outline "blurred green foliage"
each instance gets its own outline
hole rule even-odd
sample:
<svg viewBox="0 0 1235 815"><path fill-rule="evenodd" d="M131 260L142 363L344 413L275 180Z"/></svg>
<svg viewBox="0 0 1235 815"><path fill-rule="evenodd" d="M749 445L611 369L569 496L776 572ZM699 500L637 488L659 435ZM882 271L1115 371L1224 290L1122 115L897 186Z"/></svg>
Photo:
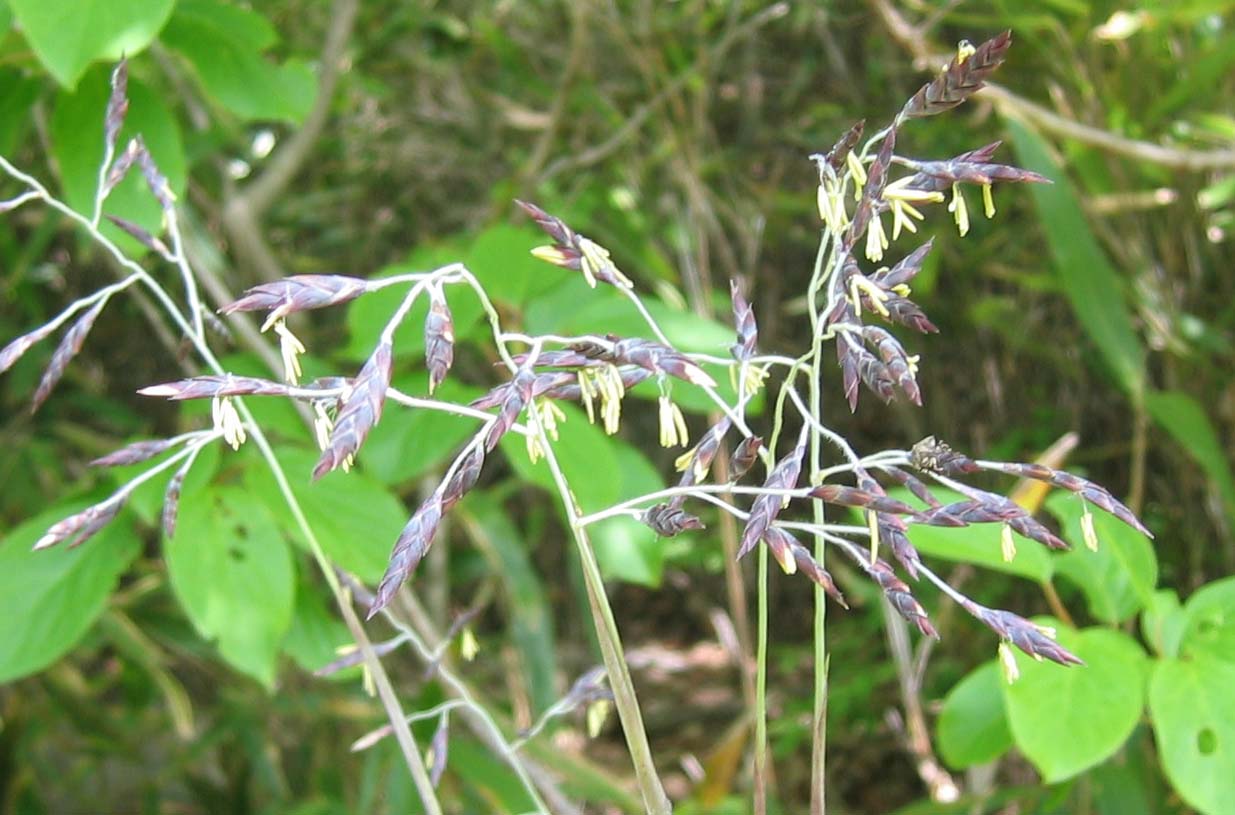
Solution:
<svg viewBox="0 0 1235 815"><path fill-rule="evenodd" d="M1011 27L1016 41L999 83L1087 127L1175 150L1227 150L1235 143L1235 2L1083 2L590 3L380 2L361 3L322 130L259 226L281 271L386 275L465 260L508 318L530 332L638 331L624 300L529 258L538 235L512 213L511 197L530 196L612 250L675 341L692 351L727 353L726 279L749 277L765 349L799 348L808 334L800 302L817 240L813 167L805 160L860 117L879 123L924 81L911 51L936 54ZM1090 813L1225 812L1235 794L1235 710L1231 710L1235 550L1234 446L1235 186L1232 164L1189 170L1061 134L982 101L906 130L897 149L934 159L1006 138L1000 158L1053 177L1055 185L999 190L997 219L958 239L944 213L931 213L937 248L916 287L941 334L922 341L923 410L867 404L852 418L835 398L828 415L860 451L906 446L929 432L985 457L1027 460L1068 430L1082 434L1074 465L1135 504L1157 535L1154 545L1097 516L1101 548L1054 555L1025 542L1006 564L989 529L914 530L923 555L954 563L974 599L1035 614L1055 595L1074 625L1052 622L1089 667L1065 671L1017 657L1021 680L1007 686L990 658L995 641L947 612L944 597L920 590L943 634L924 679L923 701L940 703L934 746L952 769L990 768L956 805L931 803L884 711L900 705L875 593L838 566L853 612L832 615L830 791L836 811ZM203 454L186 483L178 535L167 542L156 529L164 479L154 479L106 531L79 549L28 550L47 525L111 491L127 473L95 473L83 463L132 439L166 436L197 425L202 406L179 409L133 396L137 387L178 377L187 355L137 300L111 304L52 401L32 418L27 401L52 350L38 345L0 380L0 681L0 811L411 812L419 805L405 769L388 743L354 756L346 745L384 719L349 671L341 683L310 676L350 641L272 483L249 450ZM83 210L97 189L108 70L122 52L132 59L124 140L140 131L183 206L193 255L235 292L264 278L225 213L314 116L323 43L346 3L272 0L254 7L216 0L0 0L0 152ZM505 441L500 465L462 505L415 587L438 628L477 602L481 654L465 673L485 703L522 728L596 661L581 583L542 469L529 465L521 442ZM713 610L725 605L719 536L659 541L637 523L605 524L595 541L627 642L672 654L639 677L656 754L684 812L747 812L744 767L718 782L724 801L712 808L695 801L683 766L720 748L725 730L745 715L737 671L693 657L716 638ZM390 545L422 489L470 431L465 420L388 410L352 474L293 483L330 557L365 581L381 576ZM112 266L53 214L26 205L0 219L0 341L23 333L112 278ZM801 810L808 772L809 594L798 582L774 578L773 745L782 811ZM585 512L664 484L675 453L652 448L653 410L630 400L622 436L610 438L571 410L559 449ZM570 718L528 752L559 771L568 794L631 811L620 735L611 731L581 747L582 723ZM352 371L368 353L400 294L389 290L299 324L312 376ZM507 768L465 729L453 731L442 795L451 812L522 812L528 804ZM462 352L441 398L467 400L496 381L477 302L452 300ZM253 405L291 473L309 470L312 437L290 406L270 399ZM388 658L409 712L442 702L443 689L403 652ZM109 200L107 211L157 231L162 213L132 177ZM416 314L397 336L399 387L425 393ZM1068 540L1080 541L1078 504L1069 496L1045 504ZM708 403L680 386L674 391L698 433ZM237 340L230 369L261 374L264 365ZM109 231L130 253L140 244Z"/></svg>

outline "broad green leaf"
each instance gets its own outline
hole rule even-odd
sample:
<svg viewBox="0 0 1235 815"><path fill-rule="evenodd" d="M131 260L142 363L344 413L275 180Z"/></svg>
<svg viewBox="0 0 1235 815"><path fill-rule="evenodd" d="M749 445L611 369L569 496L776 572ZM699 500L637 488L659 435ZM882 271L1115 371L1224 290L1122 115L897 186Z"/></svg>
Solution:
<svg viewBox="0 0 1235 815"><path fill-rule="evenodd" d="M585 513L597 511L625 499L662 488L663 482L642 454L622 439L606 436L600 428L589 423L581 410L572 405L561 405L568 419L559 424L559 440L553 445L559 464L571 491ZM659 584L663 563L663 545L647 527L629 517L601 521L588 529L604 575L652 586ZM545 488L558 504L558 491L546 460L531 464L524 439L509 433L501 443L501 448L521 479Z"/></svg>
<svg viewBox="0 0 1235 815"><path fill-rule="evenodd" d="M1235 577L1230 577L1205 585L1187 600L1180 625L1178 652L1182 659L1208 657L1235 663Z"/></svg>
<svg viewBox="0 0 1235 815"><path fill-rule="evenodd" d="M512 642L517 650L535 715L547 709L557 698L553 621L544 588L530 561L526 542L499 503L480 491L468 496L454 512L466 528L469 539L481 550L490 565L491 572L501 580Z"/></svg>
<svg viewBox="0 0 1235 815"><path fill-rule="evenodd" d="M619 517L601 521L591 527L589 531L597 559L604 577L652 587L659 586L663 571L664 545L646 525L631 517Z"/></svg>
<svg viewBox="0 0 1235 815"><path fill-rule="evenodd" d="M485 229L469 241L459 240L465 250L461 258L484 287L493 300L501 304L518 308L524 307L530 298L546 291L559 284L563 270L537 259L530 254L531 249L547 242L546 236L538 230L528 226L517 227L502 222Z"/></svg>
<svg viewBox="0 0 1235 815"><path fill-rule="evenodd" d="M42 82L37 78L26 74L14 68L1 68L0 73L0 86L4 91L0 96L0 154L11 157L33 120L29 111L38 97ZM0 31L6 30L8 26L0 25ZM4 13L0 7L0 17Z"/></svg>
<svg viewBox="0 0 1235 815"><path fill-rule="evenodd" d="M620 477L614 477L620 467L614 450L621 440L606 436L601 428L590 423L582 410L571 404L561 404L567 419L558 423L559 440L553 444L553 449L566 480L585 513L597 511L620 500ZM534 464L530 462L525 438L511 432L501 440L500 447L520 479L537 485L547 490L556 498L558 490L546 460L542 458Z"/></svg>
<svg viewBox="0 0 1235 815"><path fill-rule="evenodd" d="M611 333L623 337L641 337L645 339L656 339L652 329L633 304L613 288L602 284L593 290L576 274L530 304L526 316L527 330L533 334L554 333L570 335ZM699 316L690 311L670 307L654 297L645 295L642 299L651 315L661 327L673 346L683 351L704 353L728 357L729 347L734 341L734 329L717 321Z"/></svg>
<svg viewBox="0 0 1235 815"><path fill-rule="evenodd" d="M104 150L103 128L105 109L109 93L108 69L101 66L86 74L75 92L62 91L58 94L50 127L52 152L59 166L66 202L79 212L88 215L93 212ZM117 152L133 137L141 135L156 164L176 195L182 195L185 189L186 165L180 132L174 116L159 96L134 77L130 77L128 88L130 104L118 141ZM155 235L162 233L162 210L150 191L138 167L134 167L109 196L103 211L136 223ZM108 222L103 222L101 231L132 255L140 257L148 251L138 242Z"/></svg>
<svg viewBox="0 0 1235 815"><path fill-rule="evenodd" d="M1075 495L1056 492L1046 501L1047 509L1059 519L1063 528L1063 537L1074 545L1072 550L1055 557L1055 570L1076 584L1085 594L1090 611L1098 619L1105 622L1122 622L1150 603L1157 580L1157 561L1151 544L1146 537L1115 518L1095 508L1090 508L1099 545L1096 552L1084 546L1080 523L1085 508Z"/></svg>
<svg viewBox="0 0 1235 815"><path fill-rule="evenodd" d="M0 683L41 671L73 648L103 611L117 581L141 549L129 516L123 513L97 535L74 549L62 544L39 552L30 549L50 526L84 508L91 502L73 501L44 512L12 530L0 542L0 632Z"/></svg>
<svg viewBox="0 0 1235 815"><path fill-rule="evenodd" d="M327 601L330 595L328 590L301 582L296 589L295 606L291 626L281 648L301 668L307 672L313 672L339 658L341 647L351 645L353 640L346 626L339 618L333 605ZM327 677L332 680L352 678L360 672L357 668L339 671Z"/></svg>
<svg viewBox="0 0 1235 815"><path fill-rule="evenodd" d="M278 40L275 29L257 12L235 5L214 0L180 0L161 37L162 41L182 54L193 67L208 94L233 113L245 120L280 120L301 123L312 108L316 93L316 82L308 66L296 61L276 66L261 54Z"/></svg>
<svg viewBox="0 0 1235 815"><path fill-rule="evenodd" d="M1225 452L1226 450L1202 406L1188 394L1172 391L1152 391L1146 395L1146 408L1158 424L1166 430L1203 469L1220 496L1229 518L1235 521L1235 479Z"/></svg>
<svg viewBox="0 0 1235 815"><path fill-rule="evenodd" d="M376 582L384 573L392 547L413 510L405 507L384 485L360 470L330 472L317 482L310 481L310 475L319 453L304 448L283 446L276 454L310 527L322 548L331 561L366 582ZM308 547L300 528L272 476L261 463L255 462L246 472L245 481L247 489L272 511L280 526L300 545Z"/></svg>
<svg viewBox="0 0 1235 815"><path fill-rule="evenodd" d="M1149 708L1163 768L1175 789L1188 804L1206 815L1224 815L1231 811L1231 802L1235 800L1235 692L1235 664L1206 656L1188 660L1169 659L1158 662L1152 676L1149 691Z"/></svg>
<svg viewBox="0 0 1235 815"><path fill-rule="evenodd" d="M1048 551L1039 543L1018 537L1016 555L1011 561L1005 561L1002 556L1000 542L1000 528L998 524L980 524L957 528L950 528L911 524L908 533L911 542L922 554L947 560L971 563L993 570L1034 580L1041 583L1049 580L1053 572L1054 563ZM944 503L962 500L963 496L948 490L932 489L933 493ZM907 489L898 488L889 491L889 495L915 505L920 504Z"/></svg>
<svg viewBox="0 0 1235 815"><path fill-rule="evenodd" d="M1143 610L1140 621L1142 637L1159 657L1173 658L1178 655L1180 639L1183 633L1186 619L1178 594L1173 589L1162 589L1154 592L1150 602Z"/></svg>
<svg viewBox="0 0 1235 815"><path fill-rule="evenodd" d="M176 535L163 547L172 587L201 637L217 642L220 654L230 664L271 688L275 681L276 658L292 620L295 578L290 549L265 502L251 491L231 486L199 491L183 497Z"/></svg>
<svg viewBox="0 0 1235 815"><path fill-rule="evenodd" d="M373 429L362 450L363 468L366 473L388 485L403 484L432 470L446 467L463 443L481 429L481 422L474 418L454 415L440 411L411 408L388 402L380 422ZM461 385L448 377L431 398L465 404L479 394L479 389ZM427 378L422 372L411 376L396 376L394 385L404 392L420 396L427 394Z"/></svg>
<svg viewBox="0 0 1235 815"><path fill-rule="evenodd" d="M1145 703L1146 657L1138 644L1124 633L1106 629L1072 630L1047 617L1039 622L1056 628L1059 643L1085 661L1085 665L1066 667L1049 662L1038 662L1016 650L1015 656L1021 677L1013 684L1002 684L1010 729L1017 746L1037 768L1047 783L1068 779L1112 756L1126 740L1140 718Z"/></svg>
<svg viewBox="0 0 1235 815"><path fill-rule="evenodd" d="M1106 364L1124 390L1134 397L1141 395L1145 387L1145 352L1134 327L1123 293L1123 282L1092 234L1072 185L1061 168L1052 160L1047 146L1040 136L1017 120L1009 118L1006 122L1013 138L1019 162L1023 167L1054 179L1054 184L1028 184L1054 261L1057 278L1079 321L1099 350Z"/></svg>
<svg viewBox="0 0 1235 815"><path fill-rule="evenodd" d="M607 577L654 587L659 586L662 577L665 554L665 542L643 523L628 516L601 521L590 529L597 558L603 574ZM640 451L621 440L615 440L614 455L618 465L617 473L621 500L658 490L664 487L664 481ZM706 540L706 533L688 532L686 536L699 536L700 540Z"/></svg>
<svg viewBox="0 0 1235 815"><path fill-rule="evenodd" d="M97 59L117 61L124 55L132 57L146 48L166 22L175 0L9 0L9 6L39 60L59 83L69 89L74 87L91 62Z"/></svg>
<svg viewBox="0 0 1235 815"><path fill-rule="evenodd" d="M1013 746L999 684L1003 681L997 663L990 661L977 668L960 681L947 695L937 725L937 736L940 753L949 766L960 769L994 760Z"/></svg>

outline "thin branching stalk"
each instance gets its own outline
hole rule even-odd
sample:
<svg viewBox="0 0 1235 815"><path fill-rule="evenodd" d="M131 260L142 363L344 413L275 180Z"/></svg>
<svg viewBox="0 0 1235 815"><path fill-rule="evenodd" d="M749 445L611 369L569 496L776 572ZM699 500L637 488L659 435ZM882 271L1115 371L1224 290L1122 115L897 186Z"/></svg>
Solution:
<svg viewBox="0 0 1235 815"><path fill-rule="evenodd" d="M441 810L422 758L383 667L375 655L346 595L335 577L323 550L290 486L285 474L261 428L254 419L242 399L236 399L236 407L249 433L274 477L282 495L324 576L373 676L382 702L394 727L403 754L428 815L440 815ZM37 179L17 169L4 157L0 155L0 169L27 186L48 206L65 215L84 229L92 240L114 258L130 275L116 285L128 285L134 278L149 290L169 317L189 340L207 367L220 376L226 372L207 343L204 332L186 317L163 286L100 231L96 223L53 196Z"/></svg>

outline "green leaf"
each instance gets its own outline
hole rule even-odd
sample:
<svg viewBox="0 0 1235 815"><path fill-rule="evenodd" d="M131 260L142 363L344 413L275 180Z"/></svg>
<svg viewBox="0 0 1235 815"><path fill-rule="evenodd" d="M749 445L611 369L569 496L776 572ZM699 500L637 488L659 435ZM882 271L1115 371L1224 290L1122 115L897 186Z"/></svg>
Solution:
<svg viewBox="0 0 1235 815"><path fill-rule="evenodd" d="M1225 453L1225 449L1204 409L1188 394L1172 391L1153 391L1146 395L1146 408L1155 421L1168 432L1203 469L1220 496L1229 518L1235 522L1235 479Z"/></svg>
<svg viewBox="0 0 1235 815"><path fill-rule="evenodd" d="M910 540L922 554L947 560L976 564L985 568L1034 580L1040 583L1048 582L1053 572L1054 563L1049 553L1041 544L1018 537L1016 555L1010 562L1002 558L1000 543L1000 528L998 524L982 524L956 528L948 528L911 524L908 533ZM964 496L948 490L932 489L933 493L944 503L962 500ZM889 491L889 495L914 505L920 504L907 489L897 488Z"/></svg>
<svg viewBox="0 0 1235 815"><path fill-rule="evenodd" d="M388 404L379 423L374 427L361 452L363 470L368 474L388 485L403 484L428 472L448 466L452 456L463 443L480 429L481 423L475 419L433 410L427 410ZM448 377L432 397L444 401L465 404L480 393L478 389L462 385ZM421 373L411 376L395 377L395 386L406 393L422 395L427 393L427 376Z"/></svg>
<svg viewBox="0 0 1235 815"><path fill-rule="evenodd" d="M617 517L598 522L589 529L595 554L603 575L607 579L615 579L651 587L659 586L663 573L664 545L646 525L631 517Z"/></svg>
<svg viewBox="0 0 1235 815"><path fill-rule="evenodd" d="M989 762L1000 756L1013 745L999 685L1003 682L997 662L990 661L977 668L960 681L947 695L937 725L938 746L942 756L948 765L958 769Z"/></svg>
<svg viewBox="0 0 1235 815"><path fill-rule="evenodd" d="M662 488L664 483L642 453L620 438L606 436L600 428L589 423L584 413L573 405L561 404L568 420L559 423L559 440L553 444L559 465L572 492L585 513L599 510L625 499ZM652 586L658 585L663 567L664 547L649 528L631 518L618 518L599 522L588 529L604 576ZM501 442L502 450L520 478L544 488L557 500L557 489L546 461L530 462L524 438L509 433Z"/></svg>
<svg viewBox="0 0 1235 815"><path fill-rule="evenodd" d="M1180 625L1178 653L1182 659L1206 657L1235 662L1235 577L1229 577L1203 586L1186 603Z"/></svg>
<svg viewBox="0 0 1235 815"><path fill-rule="evenodd" d="M566 420L558 422L559 439L553 446L560 468L584 512L597 511L617 502L620 496L620 479L613 477L619 466L615 451L621 440L606 436L601 428L590 423L581 409L569 404L558 404L566 415ZM543 458L532 464L529 458L525 438L510 432L500 442L501 449L521 480L538 485L556 496L557 488L547 462Z"/></svg>
<svg viewBox="0 0 1235 815"><path fill-rule="evenodd" d="M73 501L44 512L9 532L0 543L0 620L0 684L43 670L75 646L103 611L116 582L141 550L128 515L124 513L84 544L72 549L63 544L36 553L30 548L50 526L90 505L88 501Z"/></svg>
<svg viewBox="0 0 1235 815"><path fill-rule="evenodd" d="M1085 510L1082 502L1073 495L1056 492L1046 502L1046 508L1061 521L1065 538L1075 545L1071 551L1055 556L1056 571L1075 583L1085 594L1090 611L1096 618L1105 622L1122 622L1150 603L1157 580L1158 566L1153 547L1145 536L1104 512L1090 507L1099 544L1098 551L1092 551L1082 544L1081 518Z"/></svg>
<svg viewBox="0 0 1235 815"><path fill-rule="evenodd" d="M1123 293L1123 284L1090 230L1074 189L1063 171L1052 159L1047 145L1040 136L1017 120L1009 118L1005 121L1012 134L1020 166L1054 179L1055 184L1028 184L1053 258L1058 281L1082 326L1096 345L1117 381L1130 396L1140 396L1145 388L1145 352L1134 327Z"/></svg>
<svg viewBox="0 0 1235 815"><path fill-rule="evenodd" d="M575 275L529 305L526 317L527 330L532 334L553 333L570 335L611 333L623 337L655 338L651 328L632 303L612 287L601 285L594 290L588 287L580 276ZM734 342L734 329L717 321L699 316L688 310L673 308L654 297L644 296L643 301L672 344L681 351L728 356L728 347Z"/></svg>
<svg viewBox="0 0 1235 815"><path fill-rule="evenodd" d="M468 535L488 560L491 571L501 581L512 642L517 650L535 715L547 709L557 699L553 620L544 588L529 559L527 544L499 503L483 492L475 492L468 495L455 511L467 529Z"/></svg>
<svg viewBox="0 0 1235 815"><path fill-rule="evenodd" d="M1207 657L1188 660L1169 659L1160 661L1153 672L1149 690L1149 706L1158 747L1165 773L1180 796L1190 805L1206 815L1221 815L1229 812L1235 796L1235 693L1235 664Z"/></svg>
<svg viewBox="0 0 1235 815"><path fill-rule="evenodd" d="M114 62L124 55L131 57L146 48L166 22L175 0L9 0L9 6L39 60L62 86L73 89L92 60L103 59ZM100 118L98 132L102 133Z"/></svg>
<svg viewBox="0 0 1235 815"><path fill-rule="evenodd" d="M518 227L500 222L484 230L469 243L462 238L456 241L466 249L460 256L495 302L518 308L524 307L530 298L560 285L562 270L537 259L530 254L531 249L546 242L544 234L529 226Z"/></svg>
<svg viewBox="0 0 1235 815"><path fill-rule="evenodd" d="M311 673L340 657L339 648L354 643L345 624L339 620L332 606L324 602L330 593L302 582L296 588L295 607L291 625L283 644L283 649L301 669ZM359 668L337 671L326 678L333 680L352 678L360 672Z"/></svg>
<svg viewBox="0 0 1235 815"><path fill-rule="evenodd" d="M257 12L238 6L213 0L180 0L160 39L170 47L180 52L191 64L208 94L233 113L245 120L280 120L301 123L312 108L317 91L315 78L307 65L292 61L276 66L262 56L262 52L278 41L274 28Z"/></svg>
<svg viewBox="0 0 1235 815"><path fill-rule="evenodd" d="M1144 709L1146 658L1139 645L1124 633L1106 629L1072 630L1047 617L1040 622L1056 628L1059 643L1085 661L1086 665L1066 667L1049 662L1038 662L1016 650L1015 656L1021 677L1013 684L1003 683L1004 697L1010 728L1017 746L1038 769L1048 784L1072 777L1112 756L1132 732Z"/></svg>
<svg viewBox="0 0 1235 815"><path fill-rule="evenodd" d="M38 97L42 84L39 79L14 68L1 68L0 73L0 87L5 91L0 96L0 154L11 156L24 136L27 129L33 121L29 111ZM0 26L0 30L5 30L8 26Z"/></svg>
<svg viewBox="0 0 1235 815"><path fill-rule="evenodd" d="M217 643L221 655L227 662L271 688L274 684L277 653L291 624L294 595L294 573L290 549L263 501L249 490L223 486L183 496L176 536L165 543L165 555L172 587L200 635Z"/></svg>
<svg viewBox="0 0 1235 815"><path fill-rule="evenodd" d="M1155 592L1142 614L1140 623L1143 638L1158 655L1164 657L1174 657L1178 655L1180 641L1186 619L1177 593L1171 589L1162 589Z"/></svg>
<svg viewBox="0 0 1235 815"><path fill-rule="evenodd" d="M665 556L665 542L643 523L628 516L603 521L590 528L596 556L604 576L652 587L660 586ZM621 500L661 489L665 485L657 471L640 451L620 439L614 439L614 455L617 462L618 489Z"/></svg>
<svg viewBox="0 0 1235 815"><path fill-rule="evenodd" d="M275 452L312 531L330 560L366 582L374 583L383 575L393 545L411 513L382 483L358 470L331 472L315 483L310 480L310 474L318 457L318 452L298 447L284 446ZM245 474L246 488L272 511L279 524L299 545L309 548L273 477L262 464L255 463Z"/></svg>
<svg viewBox="0 0 1235 815"><path fill-rule="evenodd" d="M86 74L75 92L62 91L58 94L50 128L53 155L59 166L66 202L80 213L90 215L93 211L104 150L103 127L106 103L110 92L107 68L99 67ZM131 76L128 87L130 105L118 141L118 152L134 136L141 135L155 162L176 195L182 195L185 189L186 165L180 132L174 116L156 93ZM161 234L163 213L138 168L134 167L108 197L103 211L138 224L153 234ZM128 253L139 258L149 250L108 222L104 222L100 230Z"/></svg>

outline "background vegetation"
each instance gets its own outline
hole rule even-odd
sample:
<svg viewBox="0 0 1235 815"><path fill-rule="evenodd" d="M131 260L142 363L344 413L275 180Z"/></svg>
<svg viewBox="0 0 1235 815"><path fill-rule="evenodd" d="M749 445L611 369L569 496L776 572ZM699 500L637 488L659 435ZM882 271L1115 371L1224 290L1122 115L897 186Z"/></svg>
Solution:
<svg viewBox="0 0 1235 815"><path fill-rule="evenodd" d="M961 238L936 214L934 253L914 289L942 332L922 341L924 409L866 404L852 417L834 397L831 420L861 451L905 446L930 433L988 459L1031 460L1068 432L1080 435L1067 464L1127 499L1158 537L1151 549L1105 529L1101 559L1025 551L1010 565L966 537L921 542L976 599L1081 625L1061 638L1102 670L1068 672L1028 665L1021 683L1003 689L990 662L995 642L923 589L943 642L910 650L885 633L878 596L838 569L852 612L831 615L830 795L834 812L1223 812L1235 793L1235 714L1230 701L1235 610L1235 482L1232 478L1235 179L1235 4L1219 0L757 3L267 2L250 7L214 0L8 0L0 10L0 152L84 209L94 200L109 69L123 51L132 56L127 136L140 131L181 200L191 254L216 305L257 282L297 273L391 274L463 259L491 289L505 313L536 331L624 331L630 320L617 298L580 298L581 284L527 256L539 239L510 203L530 196L610 248L684 343L714 352L732 342L723 293L731 276L749 278L764 348L800 347L808 338L801 299L818 237L811 152L824 150L857 118L883 122L957 43L1012 28L1016 43L995 87L955 114L915 125L897 149L934 158L1003 138L1002 159L1056 178L1053 187L1001 190L998 217ZM387 742L355 755L348 745L384 719L351 670L327 681L310 675L350 639L253 455L204 455L185 488L184 535L160 542L155 489L101 536L75 552L28 552L47 524L113 489L118 476L88 469L85 462L132 439L176 434L201 413L137 398L137 387L181 376L187 350L140 298L112 305L52 400L32 418L27 403L52 348L35 348L0 381L0 809L17 812L409 812L417 805L405 768ZM729 592L716 536L659 540L622 526L597 541L669 793L693 811L746 812L749 689L739 666L751 646L743 594ZM597 660L577 567L550 500L525 467L521 448L466 501L413 584L423 617L443 632L467 608L481 650L459 670L493 708L525 728ZM300 489L331 557L365 581L380 577L392 540L469 425L412 412L385 417L364 449L358 472ZM25 206L0 220L0 342L23 333L115 276L108 260L49 210ZM772 699L776 797L786 812L802 811L809 765L810 594L800 581L773 580ZM609 440L574 415L563 430L581 502L602 505L662 483L675 454L646 448L655 423L646 409ZM587 741L581 718L567 717L538 747L553 750L568 791L602 811L628 809L628 759L614 725ZM310 350L306 374L357 368L396 302L376 295L295 324ZM526 805L496 759L463 731L452 737L443 795L456 812L521 812ZM195 546L244 517L265 545L238 578ZM269 403L260 416L297 472L309 470L311 435L291 408ZM411 656L388 659L408 711L435 706L447 692ZM154 229L161 215L131 178L108 210ZM936 755L967 799L946 806L919 769ZM234 328L232 369L266 370L249 334ZM495 382L479 344L460 356L461 382ZM455 311L462 344L481 337L462 306ZM424 373L408 363L395 377L423 390ZM1043 512L1067 529L1079 521L1048 501Z"/></svg>

